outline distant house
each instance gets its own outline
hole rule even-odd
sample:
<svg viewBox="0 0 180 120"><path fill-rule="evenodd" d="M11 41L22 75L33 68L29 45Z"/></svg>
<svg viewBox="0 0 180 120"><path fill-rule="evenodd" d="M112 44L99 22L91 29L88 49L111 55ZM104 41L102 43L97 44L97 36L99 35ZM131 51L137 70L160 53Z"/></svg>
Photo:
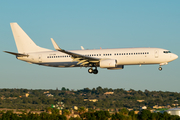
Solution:
<svg viewBox="0 0 180 120"><path fill-rule="evenodd" d="M84 101L86 101L97 102L99 100L95 99L84 99Z"/></svg>
<svg viewBox="0 0 180 120"><path fill-rule="evenodd" d="M45 95L48 97L53 97L55 95L50 94Z"/></svg>
<svg viewBox="0 0 180 120"><path fill-rule="evenodd" d="M136 100L139 102L144 102L144 100Z"/></svg>
<svg viewBox="0 0 180 120"><path fill-rule="evenodd" d="M131 108L126 108L130 111L133 111L133 109Z"/></svg>
<svg viewBox="0 0 180 120"><path fill-rule="evenodd" d="M135 114L139 114L139 111L134 111Z"/></svg>
<svg viewBox="0 0 180 120"><path fill-rule="evenodd" d="M85 97L84 101L88 101L87 97L86 99Z"/></svg>
<svg viewBox="0 0 180 120"><path fill-rule="evenodd" d="M167 105L166 108L171 108L171 106L169 105Z"/></svg>
<svg viewBox="0 0 180 120"><path fill-rule="evenodd" d="M28 97L29 95L29 93L27 93L26 92L25 97Z"/></svg>
<svg viewBox="0 0 180 120"><path fill-rule="evenodd" d="M12 112L15 114L23 114L23 112Z"/></svg>
<svg viewBox="0 0 180 120"><path fill-rule="evenodd" d="M49 91L45 91L44 94L50 93L49 92Z"/></svg>
<svg viewBox="0 0 180 120"><path fill-rule="evenodd" d="M80 117L78 112L77 111L73 111L75 112L71 113L71 117L77 118L75 117Z"/></svg>
<svg viewBox="0 0 180 120"><path fill-rule="evenodd" d="M165 106L161 106L155 105L154 107L153 105L153 109L160 109L165 108Z"/></svg>
<svg viewBox="0 0 180 120"><path fill-rule="evenodd" d="M31 111L32 114L40 114L45 111Z"/></svg>
<svg viewBox="0 0 180 120"><path fill-rule="evenodd" d="M1 98L2 100L5 99L5 96L2 96Z"/></svg>
<svg viewBox="0 0 180 120"><path fill-rule="evenodd" d="M133 91L128 91L126 92L131 93Z"/></svg>
<svg viewBox="0 0 180 120"><path fill-rule="evenodd" d="M89 101L95 102L99 101L96 99L89 99Z"/></svg>
<svg viewBox="0 0 180 120"><path fill-rule="evenodd" d="M140 110L143 110L148 108L145 106L141 107L140 106Z"/></svg>
<svg viewBox="0 0 180 120"><path fill-rule="evenodd" d="M155 109L158 109L158 105L156 105L151 108Z"/></svg>
<svg viewBox="0 0 180 120"><path fill-rule="evenodd" d="M178 106L180 104L171 104L174 106Z"/></svg>
<svg viewBox="0 0 180 120"><path fill-rule="evenodd" d="M80 118L79 114L74 114L73 117L76 118L78 118L76 117Z"/></svg>
<svg viewBox="0 0 180 120"><path fill-rule="evenodd" d="M17 99L17 97L10 97L6 99L12 99L10 100L14 99Z"/></svg>
<svg viewBox="0 0 180 120"><path fill-rule="evenodd" d="M106 92L103 94L107 95L114 94L114 92Z"/></svg>
<svg viewBox="0 0 180 120"><path fill-rule="evenodd" d="M78 110L78 107L77 106L73 106L74 111L75 110Z"/></svg>

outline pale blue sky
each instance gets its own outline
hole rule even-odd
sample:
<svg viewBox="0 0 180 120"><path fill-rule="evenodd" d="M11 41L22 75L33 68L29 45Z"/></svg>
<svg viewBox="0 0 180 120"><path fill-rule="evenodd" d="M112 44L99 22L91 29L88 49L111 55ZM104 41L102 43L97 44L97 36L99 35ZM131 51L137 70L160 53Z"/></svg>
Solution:
<svg viewBox="0 0 180 120"><path fill-rule="evenodd" d="M81 89L86 87L93 88L100 86L110 88L124 88L127 90L132 89L139 90L143 90L147 89L151 91L155 90L180 92L179 83L180 85L180 71L180 58L163 67L161 73L158 69L159 65L131 66L125 66L125 70L113 70L99 69L99 74L95 75L87 73L87 68L53 68L29 64L18 60L14 56L7 54L1 51L7 50L8 51L17 52L14 40L9 23L12 22L17 22L34 41L38 45L45 48L54 49L52 44L49 38L53 37L60 47L67 50L76 50L83 46L87 49L112 48L139 47L155 47L167 49L179 56L180 54L180 1L178 0L171 1L167 0L152 1L138 0L131 0L127 1L123 0L76 0L67 0L47 1L43 0L39 1L35 0L27 1L22 0L16 1L10 0L12 1L0 1L0 60L0 88L12 88L45 89L52 89L65 87L71 89Z"/></svg>

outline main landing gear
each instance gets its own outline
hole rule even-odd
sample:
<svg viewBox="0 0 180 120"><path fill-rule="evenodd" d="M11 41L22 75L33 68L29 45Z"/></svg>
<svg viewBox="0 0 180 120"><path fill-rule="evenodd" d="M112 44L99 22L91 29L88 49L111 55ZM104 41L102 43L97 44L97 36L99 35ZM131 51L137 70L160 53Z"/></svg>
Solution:
<svg viewBox="0 0 180 120"><path fill-rule="evenodd" d="M98 72L97 68L96 66L94 70L92 67L88 69L88 71L90 74L94 73L92 74L97 74Z"/></svg>

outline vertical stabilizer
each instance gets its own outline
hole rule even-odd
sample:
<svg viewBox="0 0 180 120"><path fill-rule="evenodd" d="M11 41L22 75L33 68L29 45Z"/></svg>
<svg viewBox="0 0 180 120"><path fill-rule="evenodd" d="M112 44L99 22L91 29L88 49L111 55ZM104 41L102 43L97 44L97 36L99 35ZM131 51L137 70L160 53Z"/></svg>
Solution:
<svg viewBox="0 0 180 120"><path fill-rule="evenodd" d="M10 23L10 24L12 31L14 37L18 52L21 53L26 53L35 52L50 51L49 49L42 48L36 45L32 40L23 30L17 23Z"/></svg>

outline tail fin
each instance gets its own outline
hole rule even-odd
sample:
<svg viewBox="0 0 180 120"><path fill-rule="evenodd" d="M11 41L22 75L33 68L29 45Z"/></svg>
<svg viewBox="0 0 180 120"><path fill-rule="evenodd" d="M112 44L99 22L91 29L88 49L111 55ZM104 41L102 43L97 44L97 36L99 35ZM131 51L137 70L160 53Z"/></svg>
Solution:
<svg viewBox="0 0 180 120"><path fill-rule="evenodd" d="M23 30L17 23L10 23L10 24L14 38L16 43L17 49L19 53L24 53L22 54L26 53L35 52L47 51L51 51L51 50L43 48L40 47L35 44L32 40Z"/></svg>

